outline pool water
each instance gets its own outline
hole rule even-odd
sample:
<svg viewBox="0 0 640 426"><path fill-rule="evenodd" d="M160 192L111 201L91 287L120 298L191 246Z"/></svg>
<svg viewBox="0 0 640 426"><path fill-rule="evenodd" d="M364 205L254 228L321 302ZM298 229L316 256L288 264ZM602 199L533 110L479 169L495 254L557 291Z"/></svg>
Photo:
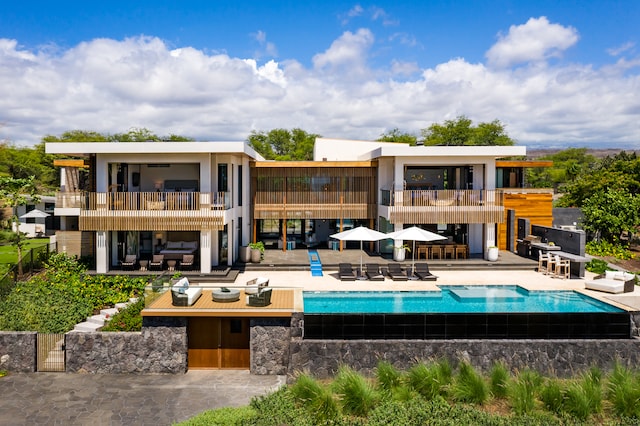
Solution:
<svg viewBox="0 0 640 426"><path fill-rule="evenodd" d="M304 292L304 314L386 313L391 314L414 313L586 313L623 312L623 310L574 291L529 291L517 285L457 286L438 286L443 291L355 291Z"/></svg>

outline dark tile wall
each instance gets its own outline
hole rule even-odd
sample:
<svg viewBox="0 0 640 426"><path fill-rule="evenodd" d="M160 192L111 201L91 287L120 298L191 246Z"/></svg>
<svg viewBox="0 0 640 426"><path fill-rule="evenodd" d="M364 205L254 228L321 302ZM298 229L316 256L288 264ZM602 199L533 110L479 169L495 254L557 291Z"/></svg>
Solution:
<svg viewBox="0 0 640 426"><path fill-rule="evenodd" d="M432 339L626 339L631 338L631 321L629 313L572 313L568 314L526 313L506 313L502 314L376 314L320 315L304 314L304 339L330 339L347 340L370 339L409 339L413 340Z"/></svg>

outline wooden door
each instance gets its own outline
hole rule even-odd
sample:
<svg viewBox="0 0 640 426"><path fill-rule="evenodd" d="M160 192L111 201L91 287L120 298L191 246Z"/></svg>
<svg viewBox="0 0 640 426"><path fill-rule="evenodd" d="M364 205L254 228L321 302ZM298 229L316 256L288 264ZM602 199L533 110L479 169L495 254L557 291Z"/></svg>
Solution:
<svg viewBox="0 0 640 426"><path fill-rule="evenodd" d="M206 318L194 317L189 319L188 330L188 367L195 369L214 369L218 368L241 369L246 369L250 368L249 331L249 318Z"/></svg>

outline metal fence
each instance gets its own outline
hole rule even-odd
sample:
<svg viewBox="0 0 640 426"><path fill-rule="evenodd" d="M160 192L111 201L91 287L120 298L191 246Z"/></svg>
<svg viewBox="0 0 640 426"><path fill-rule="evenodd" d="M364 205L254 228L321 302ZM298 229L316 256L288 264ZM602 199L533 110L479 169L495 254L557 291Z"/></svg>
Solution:
<svg viewBox="0 0 640 426"><path fill-rule="evenodd" d="M4 275L0 276L0 299L6 297L13 289L19 280L41 271L44 267L45 263L51 254L56 251L56 243L49 243L31 249L22 255L20 261L22 268L22 274L20 277L18 264L12 265Z"/></svg>
<svg viewBox="0 0 640 426"><path fill-rule="evenodd" d="M65 333L37 333L37 372L64 372L66 369L65 337Z"/></svg>

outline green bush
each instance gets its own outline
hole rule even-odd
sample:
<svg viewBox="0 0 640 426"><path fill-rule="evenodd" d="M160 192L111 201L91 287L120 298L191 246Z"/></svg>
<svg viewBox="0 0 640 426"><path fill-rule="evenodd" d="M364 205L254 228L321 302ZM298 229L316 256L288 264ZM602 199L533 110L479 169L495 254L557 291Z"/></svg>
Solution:
<svg viewBox="0 0 640 426"><path fill-rule="evenodd" d="M615 257L616 259L625 260L633 259L635 257L634 253L629 250L627 246L621 245L616 245L604 240L599 241L590 241L586 243L585 249L587 253L593 256L604 257Z"/></svg>
<svg viewBox="0 0 640 426"><path fill-rule="evenodd" d="M374 388L363 376L346 366L341 366L333 383L333 388L338 396L344 413L362 417L366 416L369 412L377 403L379 398Z"/></svg>
<svg viewBox="0 0 640 426"><path fill-rule="evenodd" d="M602 392L600 374L593 369L586 373L578 380L570 384L567 389L564 396L564 411L581 420L586 420L589 416L601 412L602 408Z"/></svg>
<svg viewBox="0 0 640 426"><path fill-rule="evenodd" d="M465 402L482 405L486 402L489 396L489 388L486 382L482 376L476 372L474 368L467 362L462 362L459 367L459 372L453 384L451 394L456 401Z"/></svg>
<svg viewBox="0 0 640 426"><path fill-rule="evenodd" d="M428 365L424 363L419 363L409 369L407 377L409 386L424 398L428 400L434 399L438 396L445 396L452 377L447 375L447 371L444 362L440 367L434 364Z"/></svg>
<svg viewBox="0 0 640 426"><path fill-rule="evenodd" d="M297 379L295 383L289 389L294 398L309 411L310 414L315 415L316 418L323 421L332 421L339 417L340 413L339 408L332 394L329 390L322 386L313 378L306 374L302 374Z"/></svg>
<svg viewBox="0 0 640 426"><path fill-rule="evenodd" d="M586 270L587 270L596 274L602 274L606 271L610 269L607 262L603 260L595 258L593 258L593 259L586 263L585 266Z"/></svg>
<svg viewBox="0 0 640 426"><path fill-rule="evenodd" d="M254 409L250 407L240 407L236 408L230 407L225 407L219 409L207 411L198 416L181 423L179 424L186 426L237 426L250 424L254 424L253 421L256 417L256 413Z"/></svg>
<svg viewBox="0 0 640 426"><path fill-rule="evenodd" d="M507 392L509 381L509 371L505 364L500 362L493 365L490 374L490 389L493 396L497 398L504 398L507 396Z"/></svg>
<svg viewBox="0 0 640 426"><path fill-rule="evenodd" d="M536 394L542 382L542 377L536 372L528 369L519 373L516 378L510 385L508 394L511 405L516 414L520 415L532 413L536 405Z"/></svg>
<svg viewBox="0 0 640 426"><path fill-rule="evenodd" d="M145 299L141 295L135 303L131 303L125 308L121 310L111 318L102 329L102 331L124 331L126 332L141 331L142 327L142 319L141 312L145 307Z"/></svg>
<svg viewBox="0 0 640 426"><path fill-rule="evenodd" d="M558 379L552 378L547 381L543 386L540 392L540 398L545 408L552 413L559 414L563 411L564 391Z"/></svg>
<svg viewBox="0 0 640 426"><path fill-rule="evenodd" d="M49 258L44 272L31 278L27 281L18 283L6 297L0 301L0 330L33 331L59 333L71 330L75 325L102 308L112 306L116 303L128 301L132 297L142 294L147 278L131 278L124 276L87 275L85 267L74 259L62 254L54 254Z"/></svg>
<svg viewBox="0 0 640 426"><path fill-rule="evenodd" d="M613 372L609 375L606 396L611 405L613 411L616 415L631 418L640 418L640 378L629 370L621 365L618 361L614 366Z"/></svg>

